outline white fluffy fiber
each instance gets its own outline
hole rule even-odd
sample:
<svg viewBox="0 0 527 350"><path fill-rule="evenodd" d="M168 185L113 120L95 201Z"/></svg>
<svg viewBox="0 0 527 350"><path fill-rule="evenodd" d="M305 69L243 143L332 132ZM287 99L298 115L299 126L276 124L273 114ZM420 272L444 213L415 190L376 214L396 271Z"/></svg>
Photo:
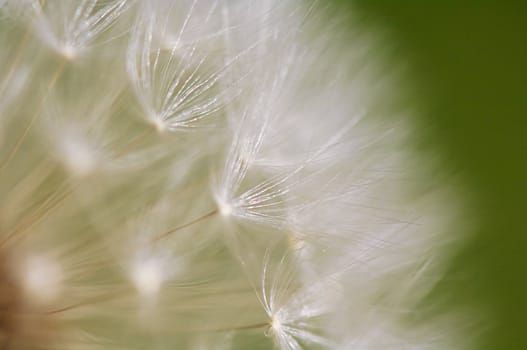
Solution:
<svg viewBox="0 0 527 350"><path fill-rule="evenodd" d="M398 88L374 58L378 43L373 32L351 31L344 19L328 16L324 2L301 1L181 0L5 0L1 2L0 57L0 261L0 304L8 310L0 318L0 342L10 349L264 349L451 349L461 344L446 321L411 323L418 303L441 277L441 255L451 214L445 205L448 194L438 188L419 195L429 163L409 151L412 129L400 112L384 109L398 97Z"/></svg>

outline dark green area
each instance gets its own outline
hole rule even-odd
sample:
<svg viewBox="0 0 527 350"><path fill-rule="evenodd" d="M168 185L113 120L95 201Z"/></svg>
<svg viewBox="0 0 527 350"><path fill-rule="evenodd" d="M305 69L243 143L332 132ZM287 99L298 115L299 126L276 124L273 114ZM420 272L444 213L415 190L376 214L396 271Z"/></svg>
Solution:
<svg viewBox="0 0 527 350"><path fill-rule="evenodd" d="M489 329L476 328L466 330L468 336L479 334L476 349L527 349L527 6L507 4L503 2L475 2L471 5L449 2L413 1L364 1L354 1L355 16L366 23L385 28L391 47L389 51L395 61L404 62L411 73L414 93L410 97L421 109L422 140L421 147L443 154L444 167L460 178L475 207L468 209L475 214L476 222L474 235L451 263L449 273L437 289L432 299L442 304L444 310L466 310L466 306L489 311ZM351 10L347 2L340 1L338 11Z"/></svg>

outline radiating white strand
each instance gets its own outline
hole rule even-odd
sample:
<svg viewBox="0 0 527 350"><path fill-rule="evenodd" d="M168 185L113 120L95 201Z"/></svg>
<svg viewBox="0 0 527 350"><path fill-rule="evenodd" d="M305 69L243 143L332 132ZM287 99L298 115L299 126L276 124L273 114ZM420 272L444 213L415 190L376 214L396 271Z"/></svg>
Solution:
<svg viewBox="0 0 527 350"><path fill-rule="evenodd" d="M145 3L139 23L134 32L128 52L127 59L127 68L137 96L144 110L145 118L154 124L160 131L167 130L171 131L188 130L205 127L209 127L213 124L203 122L216 114L238 94L221 81L231 68L247 52L242 52L230 58L222 65L217 65L208 53L203 53L199 47L191 44L183 49L179 45L181 38L186 34L187 26L192 16L197 2L193 2L187 10L187 14L176 36L176 42L172 47L165 49L155 42L156 38L161 33L156 32L158 21L162 23L168 23L172 9L166 14L157 13L157 8L149 3Z"/></svg>
<svg viewBox="0 0 527 350"><path fill-rule="evenodd" d="M263 261L262 282L262 305L271 321L269 332L271 332L280 348L289 350L301 349L299 341L306 344L316 344L330 347L331 343L327 338L318 334L321 330L318 325L311 323L315 319L331 312L331 308L324 304L320 294L320 290L326 290L334 286L321 281L315 282L312 287L305 288L298 285L297 272L290 256L283 255L271 270L271 252L267 250ZM268 277L272 273L272 280Z"/></svg>
<svg viewBox="0 0 527 350"><path fill-rule="evenodd" d="M127 10L131 3L131 0L117 0L107 1L103 3L98 0L83 0L74 2L57 0L48 0L42 8L39 0L33 0L34 15L33 18L36 34L41 37L45 43L68 59L73 59L78 55L89 48L97 37L111 28L122 14Z"/></svg>

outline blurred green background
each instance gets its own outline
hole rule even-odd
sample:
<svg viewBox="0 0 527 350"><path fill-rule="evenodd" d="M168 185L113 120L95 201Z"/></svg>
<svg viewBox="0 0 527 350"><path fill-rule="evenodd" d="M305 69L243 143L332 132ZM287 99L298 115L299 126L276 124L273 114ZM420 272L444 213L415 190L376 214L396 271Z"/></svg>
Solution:
<svg viewBox="0 0 527 350"><path fill-rule="evenodd" d="M416 1L381 1L359 0L352 3L355 18L383 30L389 39L388 59L404 63L412 77L410 102L419 106L422 129L421 147L442 155L444 169L461 178L464 194L474 206L469 208L475 219L472 235L450 264L450 270L436 290L432 298L444 311L471 308L488 311L488 327L466 329L467 335L477 335L476 349L527 349L527 9L527 5L480 1L469 4L450 2ZM349 1L336 1L338 11L352 11ZM453 232L462 236L468 232Z"/></svg>

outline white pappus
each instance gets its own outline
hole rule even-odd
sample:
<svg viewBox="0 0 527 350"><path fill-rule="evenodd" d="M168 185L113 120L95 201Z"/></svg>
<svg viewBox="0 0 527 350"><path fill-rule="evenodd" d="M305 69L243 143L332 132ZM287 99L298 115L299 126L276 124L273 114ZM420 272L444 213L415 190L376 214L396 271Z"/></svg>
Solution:
<svg viewBox="0 0 527 350"><path fill-rule="evenodd" d="M425 182L427 162L410 151L412 120L383 108L399 98L392 77L387 77L374 53L380 42L371 28L348 27L345 16L329 17L328 5L321 1L163 0L32 0L22 1L0 1L0 44L10 49L0 54L0 308L0 346L9 349L283 349L452 349L461 344L455 330L445 326L451 318L412 325L407 316L419 313L416 306L435 284L444 269L441 255L450 222L453 197L440 186L426 194L418 193L416 184Z"/></svg>

